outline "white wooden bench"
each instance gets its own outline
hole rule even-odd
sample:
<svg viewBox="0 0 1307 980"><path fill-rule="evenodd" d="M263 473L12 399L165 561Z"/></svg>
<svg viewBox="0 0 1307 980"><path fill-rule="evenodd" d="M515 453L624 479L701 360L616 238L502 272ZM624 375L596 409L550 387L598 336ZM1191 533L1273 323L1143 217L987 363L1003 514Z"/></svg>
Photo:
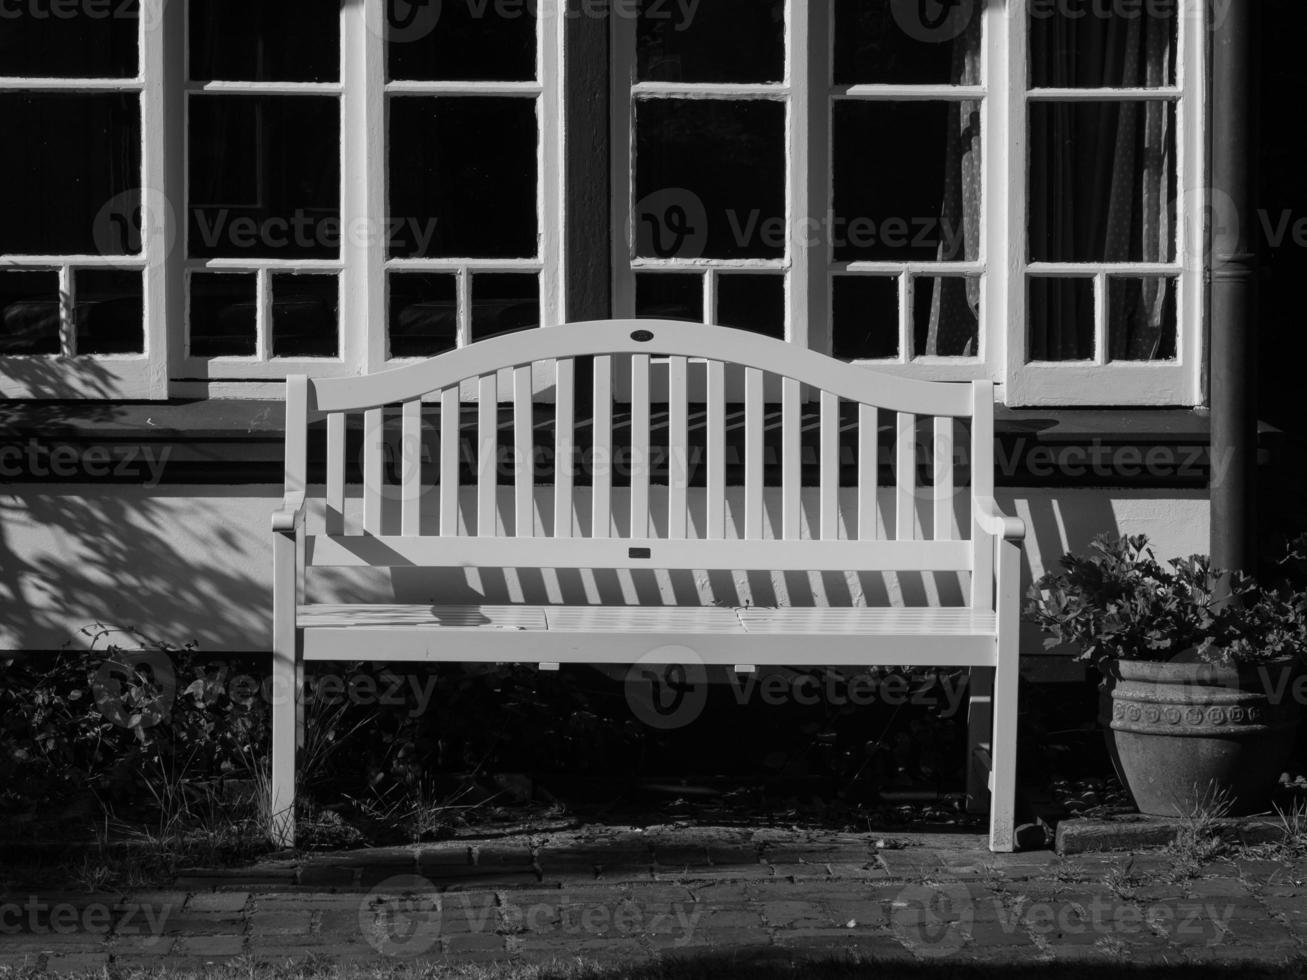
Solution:
<svg viewBox="0 0 1307 980"><path fill-rule="evenodd" d="M707 665L869 665L963 666L971 669L968 790L981 807L989 796L991 849L1012 850L1016 744L1020 520L1002 515L993 498L993 383L928 383L875 373L787 343L728 328L655 320L576 323L496 337L425 361L360 378L315 380L298 375L287 380L285 500L274 517L274 690L297 692L274 703L271 806L281 844L294 843L295 756L303 737L303 662L355 660L631 664L662 648L690 649ZM969 592L969 605L949 608L683 606L304 604L305 570L317 566L520 569L816 571L870 573L951 573ZM532 452L515 452L515 473L502 489L497 471L501 402L511 402L512 445L531 448L537 412L550 411L556 464L552 492L537 485ZM728 507L727 430L740 425L739 411L728 420L727 382L740 386L743 432L742 507ZM477 459L473 484L460 493L460 405L475 400ZM325 417L326 473L321 502L307 500L310 424ZM820 451L813 509L801 501L803 412L806 404ZM880 422L895 436L893 501L877 526ZM347 494L346 415L363 415L362 496ZM622 422L629 411L630 487L613 490L614 405ZM781 486L764 494L764 425L775 418L778 395ZM665 410L669 471L651 495L651 417ZM576 369L593 364L593 418L575 419ZM397 427L403 459L397 485L382 478L387 427ZM841 429L856 451L857 491L839 490ZM573 462L583 428L593 440L590 487ZM706 451L697 470L688 451L691 414ZM970 419L970 453L955 453L955 421ZM933 447L924 464L934 476L918 484L920 432ZM439 448L423 480L424 425ZM346 500L361 512L361 527L346 528ZM969 496L955 477L958 458L970 471ZM769 522L764 510L779 492L779 517ZM545 378L555 397L532 393Z"/></svg>

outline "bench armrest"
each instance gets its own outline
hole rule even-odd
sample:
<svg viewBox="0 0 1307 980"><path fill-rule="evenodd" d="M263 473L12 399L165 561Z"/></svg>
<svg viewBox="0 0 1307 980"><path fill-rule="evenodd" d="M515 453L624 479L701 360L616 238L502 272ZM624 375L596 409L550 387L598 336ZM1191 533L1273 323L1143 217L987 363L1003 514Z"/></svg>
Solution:
<svg viewBox="0 0 1307 980"><path fill-rule="evenodd" d="M976 521L985 533L1007 540L1014 541L1024 540L1026 533L1025 523L1021 518L1004 515L993 497L978 497L974 503Z"/></svg>
<svg viewBox="0 0 1307 980"><path fill-rule="evenodd" d="M302 524L304 517L305 491L292 491L285 494L281 508L272 515L272 530L277 533L294 534Z"/></svg>

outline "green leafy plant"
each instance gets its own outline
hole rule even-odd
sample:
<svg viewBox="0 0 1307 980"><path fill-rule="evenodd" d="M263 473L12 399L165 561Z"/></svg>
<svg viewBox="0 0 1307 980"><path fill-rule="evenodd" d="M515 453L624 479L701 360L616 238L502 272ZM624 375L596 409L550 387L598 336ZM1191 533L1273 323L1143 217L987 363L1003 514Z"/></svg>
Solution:
<svg viewBox="0 0 1307 980"><path fill-rule="evenodd" d="M1112 659L1167 661L1192 653L1200 661L1217 664L1263 664L1302 655L1307 649L1307 591L1265 588L1243 573L1218 569L1203 555L1171 559L1164 568L1155 558L1146 536L1096 536L1087 555L1066 554L1061 560L1064 572L1046 574L1031 586L1025 606L1025 617L1045 631L1047 648L1070 644L1078 650L1077 659L1102 669Z"/></svg>

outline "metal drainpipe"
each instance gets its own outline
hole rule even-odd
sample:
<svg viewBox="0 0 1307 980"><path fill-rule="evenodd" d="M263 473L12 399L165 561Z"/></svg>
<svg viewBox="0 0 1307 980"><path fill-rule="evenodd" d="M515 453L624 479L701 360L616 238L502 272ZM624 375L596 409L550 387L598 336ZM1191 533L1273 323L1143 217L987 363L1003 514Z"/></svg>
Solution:
<svg viewBox="0 0 1307 980"><path fill-rule="evenodd" d="M1258 259L1255 242L1255 173L1258 99L1256 75L1257 0L1232 0L1211 5L1214 22L1211 91L1211 178L1212 182L1210 368L1211 429L1211 551L1215 566L1256 572L1256 346L1258 323Z"/></svg>

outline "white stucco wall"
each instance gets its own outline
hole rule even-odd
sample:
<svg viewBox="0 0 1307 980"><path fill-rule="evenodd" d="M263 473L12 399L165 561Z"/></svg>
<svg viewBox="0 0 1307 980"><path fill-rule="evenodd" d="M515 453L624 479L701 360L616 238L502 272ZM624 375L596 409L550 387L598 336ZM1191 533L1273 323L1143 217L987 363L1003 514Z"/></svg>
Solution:
<svg viewBox="0 0 1307 980"><path fill-rule="evenodd" d="M56 650L95 620L130 626L179 644L194 638L203 651L261 651L269 649L271 542L268 517L281 498L278 487L95 487L75 485L36 485L6 490L0 501L0 650ZM762 604L865 601L958 602L963 592L957 577L915 576L899 580L847 574L712 573L669 578L665 573L528 572L513 574L400 569L389 571L318 570L310 583L314 599L344 601L373 597L393 602L474 601L479 594L497 601L660 602L713 600ZM999 491L1000 504L1027 520L1029 531L1023 570L1027 580L1048 570L1066 550L1081 550L1096 533L1106 531L1149 534L1159 559L1209 550L1209 506L1206 492L1031 489ZM1040 651L1039 635L1028 627L1023 632L1023 651ZM882 522L892 525L893 499L887 492L880 501ZM539 490L536 503L546 515L552 509L548 489ZM691 522L703 511L701 490L691 505ZM816 515L815 494L804 501L808 518ZM857 509L848 494L840 501L851 516ZM769 517L778 511L775 498L768 500ZM740 498L734 492L727 501L733 511ZM622 513L620 494L614 512Z"/></svg>

